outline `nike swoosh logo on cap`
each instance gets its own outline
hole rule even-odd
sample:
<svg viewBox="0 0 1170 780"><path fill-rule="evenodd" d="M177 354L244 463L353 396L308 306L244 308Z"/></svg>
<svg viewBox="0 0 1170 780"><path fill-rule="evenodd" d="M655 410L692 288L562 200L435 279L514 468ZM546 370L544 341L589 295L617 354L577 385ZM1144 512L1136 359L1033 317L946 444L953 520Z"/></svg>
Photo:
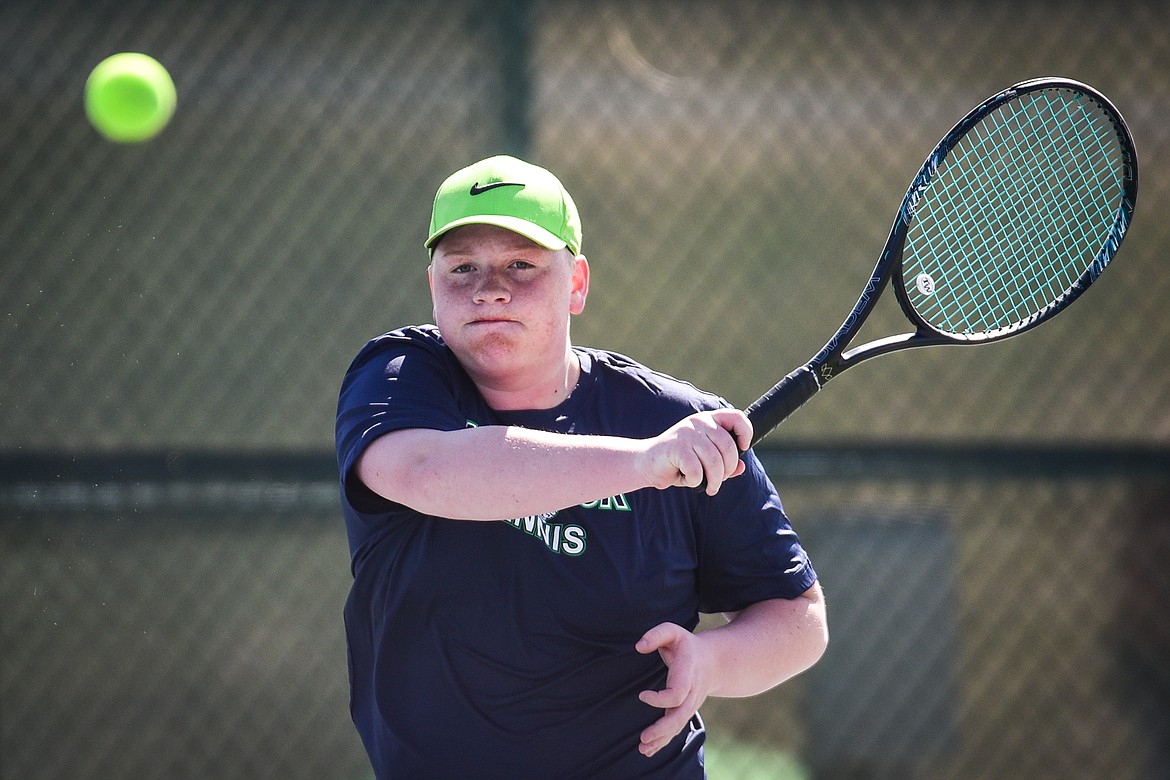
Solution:
<svg viewBox="0 0 1170 780"><path fill-rule="evenodd" d="M477 180L470 189L470 195L474 196L495 188L506 186L513 186L524 187L525 183L515 182L506 182L506 181L490 183L481 187Z"/></svg>

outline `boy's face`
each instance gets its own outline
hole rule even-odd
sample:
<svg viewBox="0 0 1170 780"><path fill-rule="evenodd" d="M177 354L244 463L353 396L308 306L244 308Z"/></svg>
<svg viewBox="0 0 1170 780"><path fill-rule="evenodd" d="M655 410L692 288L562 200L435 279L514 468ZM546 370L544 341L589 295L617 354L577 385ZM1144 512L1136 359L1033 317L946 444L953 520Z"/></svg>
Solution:
<svg viewBox="0 0 1170 780"><path fill-rule="evenodd" d="M563 370L569 355L569 318L583 310L588 288L588 265L583 257L573 258L568 250L551 251L511 231L490 225L466 225L446 233L435 248L428 272L436 323L443 337L478 386L503 390L545 380L549 371Z"/></svg>

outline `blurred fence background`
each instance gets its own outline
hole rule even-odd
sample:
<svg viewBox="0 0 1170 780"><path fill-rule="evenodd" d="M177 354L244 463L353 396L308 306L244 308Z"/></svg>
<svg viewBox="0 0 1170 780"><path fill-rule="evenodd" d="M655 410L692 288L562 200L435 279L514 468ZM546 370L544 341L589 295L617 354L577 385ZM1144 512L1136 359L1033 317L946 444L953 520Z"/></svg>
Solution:
<svg viewBox="0 0 1170 780"><path fill-rule="evenodd" d="M1077 306L1028 337L974 350L926 350L867 363L769 437L761 452L825 580L834 642L811 673L760 698L707 703L712 778L1170 778L1170 472L1170 219L1170 8L1166 2L983 0L865 2L466 0L435 2L196 0L10 0L0 8L0 778L365 778L369 771L349 720L340 614L350 575L331 464L333 412L340 375L364 340L398 325L430 319L422 244L433 190L449 172L487 153L514 152L555 169L579 202L595 280L575 341L619 350L746 405L777 376L813 354L855 300L908 182L932 144L973 104L1014 81L1052 73L1083 80L1108 93L1132 124L1143 169L1137 218L1117 261ZM136 147L107 144L85 123L80 92L91 67L120 50L148 51L172 70L180 96L176 118L157 140ZM875 331L897 326L897 314L876 317Z"/></svg>

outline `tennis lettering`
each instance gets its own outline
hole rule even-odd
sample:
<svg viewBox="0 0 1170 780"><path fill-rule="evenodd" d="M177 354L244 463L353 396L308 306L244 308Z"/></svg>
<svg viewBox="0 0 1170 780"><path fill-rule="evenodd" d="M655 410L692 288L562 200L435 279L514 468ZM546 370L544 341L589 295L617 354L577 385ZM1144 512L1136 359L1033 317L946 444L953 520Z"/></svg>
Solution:
<svg viewBox="0 0 1170 780"><path fill-rule="evenodd" d="M584 553L587 547L587 532L582 526L575 524L554 523L550 521L557 515L556 511L503 521L509 525L543 542L552 552L575 557ZM584 509L629 512L632 508L628 499L623 493L615 496L579 504Z"/></svg>
<svg viewBox="0 0 1170 780"><path fill-rule="evenodd" d="M580 506L586 509L593 509L623 511L632 511L626 495L620 494L619 495L595 501L582 503Z"/></svg>
<svg viewBox="0 0 1170 780"><path fill-rule="evenodd" d="M549 522L557 513L553 512L503 521L509 525L543 542L552 552L575 557L580 555L586 550L587 534L580 525L553 523Z"/></svg>

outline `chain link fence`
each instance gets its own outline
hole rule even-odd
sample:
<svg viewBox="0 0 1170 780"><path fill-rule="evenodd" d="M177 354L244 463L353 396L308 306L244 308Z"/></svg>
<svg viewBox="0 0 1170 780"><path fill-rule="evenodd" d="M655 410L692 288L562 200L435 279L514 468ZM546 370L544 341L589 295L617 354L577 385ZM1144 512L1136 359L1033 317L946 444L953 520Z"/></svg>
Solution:
<svg viewBox="0 0 1170 780"><path fill-rule="evenodd" d="M709 769L711 778L810 780L814 778L1161 778L1170 770L1170 621L1168 500L1170 456L1136 452L818 448L765 453L822 576L830 608L832 640L827 655L811 672L767 694L744 700L709 700L703 709L711 735ZM275 460L250 470L244 461L73 462L75 477L44 479L52 471L69 472L69 463L5 464L15 476L1 495L4 615L0 637L0 774L6 778L368 778L364 755L348 720L344 646L338 614L349 584L344 536L338 526L328 458Z"/></svg>
<svg viewBox="0 0 1170 780"><path fill-rule="evenodd" d="M761 698L708 703L712 778L1170 777L1170 601L1167 451L1170 440L1170 274L1165 269L1170 139L1170 6L1163 2L867 2L468 0L433 2L197 0L12 0L0 7L0 633L0 778L365 777L369 772L348 719L340 611L348 584L346 544L328 467L337 386L350 357L369 336L430 317L422 246L433 189L452 170L492 152L515 152L555 169L579 202L594 279L587 308L573 325L576 342L616 349L744 404L818 349L856 299L910 178L936 140L974 103L1017 80L1056 73L1094 84L1114 100L1133 127L1143 171L1136 220L1115 263L1078 305L1031 335L980 349L918 351L869 363L804 408L766 442L769 466L825 580L834 642L814 671ZM172 70L180 98L174 122L152 143L117 147L86 125L80 95L88 71L110 52L145 50ZM889 333L901 315L878 309L869 329Z"/></svg>

